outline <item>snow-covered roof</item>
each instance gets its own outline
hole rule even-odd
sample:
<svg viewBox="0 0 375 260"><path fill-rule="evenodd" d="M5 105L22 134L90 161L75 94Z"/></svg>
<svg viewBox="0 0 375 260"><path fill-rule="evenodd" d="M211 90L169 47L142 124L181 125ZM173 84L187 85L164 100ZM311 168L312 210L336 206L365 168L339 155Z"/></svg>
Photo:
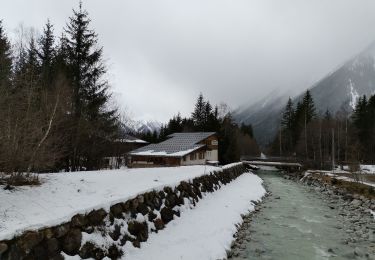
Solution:
<svg viewBox="0 0 375 260"><path fill-rule="evenodd" d="M122 137L124 138L120 138L116 140L117 142L126 143L138 143L147 144L148 142L135 137L127 134Z"/></svg>
<svg viewBox="0 0 375 260"><path fill-rule="evenodd" d="M193 133L176 133L169 135L167 140L157 144L152 144L142 147L130 152L129 155L150 156L155 156L178 157L182 157L188 154L205 146L204 144L198 144L198 143L211 136L217 133L213 132L195 132Z"/></svg>

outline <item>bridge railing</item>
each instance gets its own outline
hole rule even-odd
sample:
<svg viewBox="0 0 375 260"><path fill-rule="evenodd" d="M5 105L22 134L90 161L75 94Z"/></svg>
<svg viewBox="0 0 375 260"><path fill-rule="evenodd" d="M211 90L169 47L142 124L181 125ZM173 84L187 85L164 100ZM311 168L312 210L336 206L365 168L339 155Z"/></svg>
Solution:
<svg viewBox="0 0 375 260"><path fill-rule="evenodd" d="M241 159L241 161L264 161L279 162L283 162L298 163L299 161L294 157L278 157L276 156L264 158L251 156L242 156Z"/></svg>

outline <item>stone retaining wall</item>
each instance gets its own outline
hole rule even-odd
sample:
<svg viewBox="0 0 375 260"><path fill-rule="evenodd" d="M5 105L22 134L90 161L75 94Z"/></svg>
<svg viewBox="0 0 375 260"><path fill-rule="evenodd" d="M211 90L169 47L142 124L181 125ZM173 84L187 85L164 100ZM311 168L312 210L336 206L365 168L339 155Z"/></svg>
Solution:
<svg viewBox="0 0 375 260"><path fill-rule="evenodd" d="M176 187L166 187L160 191L153 191L142 194L133 199L112 205L108 213L105 209L94 210L86 214L76 214L69 222L56 226L38 230L28 231L12 240L0 241L0 259L9 260L32 259L64 259L64 254L73 256L78 255L84 259L88 258L101 259L107 256L112 259L117 259L124 254L123 247L126 243L131 243L136 247L140 247L142 242L147 241L150 232L157 232L165 227L168 222L172 221L175 216L179 217L181 207L194 207L205 192L213 192L238 177L247 170L242 163L231 167L196 178L189 182L183 181Z"/></svg>

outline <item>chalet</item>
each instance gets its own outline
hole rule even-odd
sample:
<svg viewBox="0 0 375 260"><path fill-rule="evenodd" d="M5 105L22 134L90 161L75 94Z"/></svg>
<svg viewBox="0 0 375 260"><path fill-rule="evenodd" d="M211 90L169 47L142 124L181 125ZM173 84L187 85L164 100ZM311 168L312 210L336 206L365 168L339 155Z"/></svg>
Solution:
<svg viewBox="0 0 375 260"><path fill-rule="evenodd" d="M169 166L198 165L201 165L209 163L218 163L218 138L215 132L195 132L193 133L176 133L169 135L167 140L157 144L151 144L132 151L128 155L129 167L146 167Z"/></svg>
<svg viewBox="0 0 375 260"><path fill-rule="evenodd" d="M149 144L148 142L127 134L124 134L121 138L114 141L108 144L108 149L107 156L103 160L103 167L112 169L116 168L120 168L121 166L125 166L128 164L126 154L131 151L142 147Z"/></svg>

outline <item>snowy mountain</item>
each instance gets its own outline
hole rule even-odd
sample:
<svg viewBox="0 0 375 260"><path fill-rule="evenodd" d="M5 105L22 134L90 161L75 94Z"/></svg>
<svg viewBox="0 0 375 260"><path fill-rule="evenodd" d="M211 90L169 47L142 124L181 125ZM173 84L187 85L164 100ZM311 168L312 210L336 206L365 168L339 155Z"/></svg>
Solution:
<svg viewBox="0 0 375 260"><path fill-rule="evenodd" d="M334 113L342 109L350 112L354 109L358 99L360 96L365 95L369 96L375 93L375 42L358 55L351 59L338 69L324 78L313 86L310 88L317 108L324 112L327 109Z"/></svg>
<svg viewBox="0 0 375 260"><path fill-rule="evenodd" d="M329 109L333 114L340 110L343 110L351 112L355 106L359 97L363 95L371 95L375 94L375 42L363 51L309 88L319 114ZM238 122L250 123L253 125L255 137L260 144L265 145L273 138L279 128L280 116L288 98L287 95L273 94L248 107L244 106L233 113ZM302 98L304 92L294 98L294 103Z"/></svg>
<svg viewBox="0 0 375 260"><path fill-rule="evenodd" d="M137 121L133 120L129 120L129 121L126 126L126 132L137 133L145 133L149 132L153 133L155 131L159 133L162 125L162 123L158 121L153 120L149 121L145 120L139 120Z"/></svg>
<svg viewBox="0 0 375 260"><path fill-rule="evenodd" d="M249 106L243 106L238 109L233 113L234 117L237 121L241 123L243 122L248 124L251 123L253 127L254 135L258 143L263 145L267 144L270 139L277 131L279 126L280 116L280 112L284 107L289 97L286 93L282 93L274 91L262 99L254 103Z"/></svg>

